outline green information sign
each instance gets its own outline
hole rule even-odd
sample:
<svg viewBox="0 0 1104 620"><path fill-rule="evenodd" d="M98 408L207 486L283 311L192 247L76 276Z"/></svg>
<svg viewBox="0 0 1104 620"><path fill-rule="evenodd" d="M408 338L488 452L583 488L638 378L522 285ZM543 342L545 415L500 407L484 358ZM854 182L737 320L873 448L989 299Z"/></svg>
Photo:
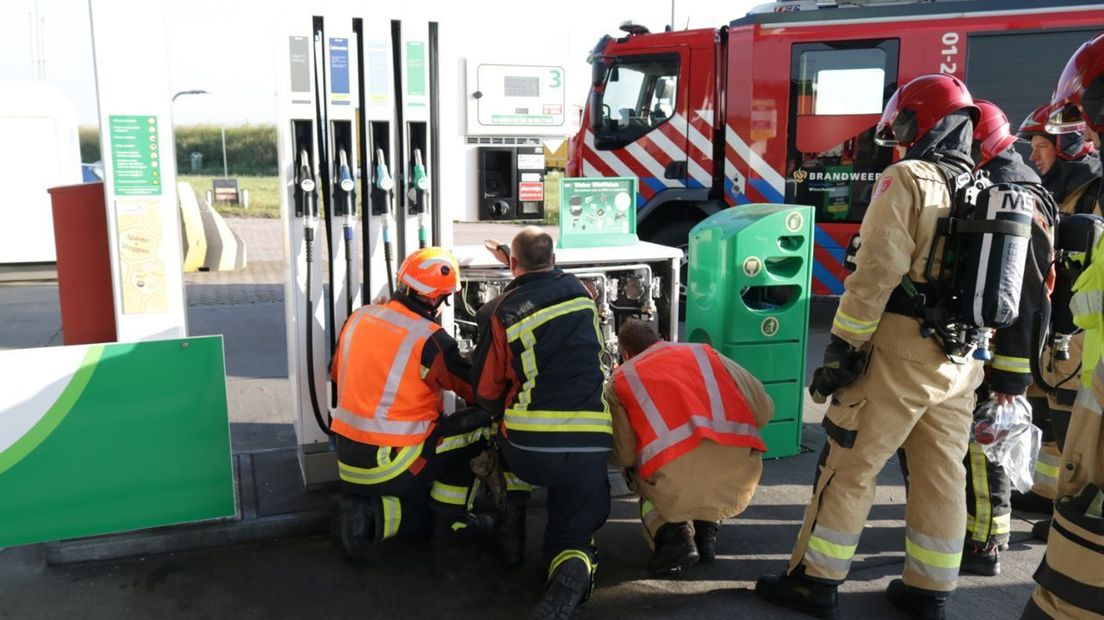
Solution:
<svg viewBox="0 0 1104 620"><path fill-rule="evenodd" d="M425 43L421 41L408 41L406 46L407 82L407 95L414 97L426 97L426 74ZM425 105L420 102L411 102L412 105Z"/></svg>
<svg viewBox="0 0 1104 620"><path fill-rule="evenodd" d="M564 248L634 245L638 240L636 233L636 219L637 179L632 177L611 177L607 178L565 178L561 179L560 204L560 233L558 246Z"/></svg>
<svg viewBox="0 0 1104 620"><path fill-rule="evenodd" d="M7 378L0 402L0 547L103 534L233 516L236 510L229 435L222 342L219 336L156 341L0 351L0 372Z"/></svg>
<svg viewBox="0 0 1104 620"><path fill-rule="evenodd" d="M156 116L111 115L109 119L109 130L114 191L117 196L139 196L162 195L158 122Z"/></svg>

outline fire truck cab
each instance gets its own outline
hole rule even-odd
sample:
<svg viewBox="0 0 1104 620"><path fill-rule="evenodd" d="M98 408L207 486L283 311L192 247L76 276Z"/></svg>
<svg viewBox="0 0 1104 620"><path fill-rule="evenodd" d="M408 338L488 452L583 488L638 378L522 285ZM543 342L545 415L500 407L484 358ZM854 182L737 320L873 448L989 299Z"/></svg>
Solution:
<svg viewBox="0 0 1104 620"><path fill-rule="evenodd" d="M899 85L925 73L949 73L965 81L975 98L989 99L1006 111L1014 126L1045 99L1069 56L1082 43L1104 29L1104 4L1056 0L1043 3L1015 0L997 3L977 0L828 2L805 0L764 5L721 28L656 33L627 22L620 38L603 37L591 53L592 83L580 131L571 140L567 176L605 177L629 176L638 178L638 234L645 240L685 248L689 229L709 215L725 207L757 202L783 202L816 207L813 293L838 296L847 272L843 265L848 241L856 234L878 176L895 159L894 151L874 144L873 131L886 102Z"/></svg>

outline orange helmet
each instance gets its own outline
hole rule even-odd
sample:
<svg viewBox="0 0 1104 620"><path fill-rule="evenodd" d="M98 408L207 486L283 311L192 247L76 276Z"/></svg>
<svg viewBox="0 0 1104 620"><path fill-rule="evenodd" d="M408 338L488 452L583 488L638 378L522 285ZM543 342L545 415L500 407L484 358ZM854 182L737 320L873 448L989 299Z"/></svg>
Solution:
<svg viewBox="0 0 1104 620"><path fill-rule="evenodd" d="M1069 59L1062 73L1051 100L1051 113L1047 123L1047 131L1051 133L1064 133L1080 130L1086 124L1096 132L1104 132L1104 34L1100 34L1081 46Z"/></svg>
<svg viewBox="0 0 1104 620"><path fill-rule="evenodd" d="M973 139L977 151L974 158L978 168L985 165L1015 142L1016 138L1010 132L1010 123L1004 112L996 105L986 100L975 99L974 103L980 109L980 117L975 127Z"/></svg>
<svg viewBox="0 0 1104 620"><path fill-rule="evenodd" d="M917 77L898 89L889 100L875 131L875 142L882 146L912 146L941 120L952 113L965 109L970 113L972 120L976 123L980 113L965 85L955 77L944 74L928 74Z"/></svg>
<svg viewBox="0 0 1104 620"><path fill-rule="evenodd" d="M415 251L404 260L398 271L398 278L401 283L409 286L412 291L431 300L435 300L456 292L459 287L459 264L450 250L439 247L427 247Z"/></svg>

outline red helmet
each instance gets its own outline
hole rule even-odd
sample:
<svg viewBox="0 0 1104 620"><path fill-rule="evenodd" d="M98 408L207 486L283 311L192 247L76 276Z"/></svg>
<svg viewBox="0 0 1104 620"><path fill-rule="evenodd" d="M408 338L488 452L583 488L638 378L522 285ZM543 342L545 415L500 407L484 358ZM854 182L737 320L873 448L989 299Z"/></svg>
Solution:
<svg viewBox="0 0 1104 620"><path fill-rule="evenodd" d="M898 89L890 99L876 128L875 141L882 146L912 146L943 118L954 112L965 109L969 111L976 124L980 113L965 85L955 77L944 74L930 74L917 77Z"/></svg>
<svg viewBox="0 0 1104 620"><path fill-rule="evenodd" d="M1045 130L1052 106L1049 102L1038 107L1025 118L1017 132L1017 137L1024 141L1029 142L1032 137L1037 135L1046 138L1055 144L1058 158L1068 161L1078 161L1096 151L1091 141L1085 139L1083 131L1073 131L1056 135ZM1085 124L1081 123L1082 130Z"/></svg>
<svg viewBox="0 0 1104 620"><path fill-rule="evenodd" d="M1052 98L1050 114L1047 125L1047 130L1052 133L1064 133L1080 130L1085 123L1096 132L1104 132L1104 33L1083 44L1071 57L1064 68Z"/></svg>
<svg viewBox="0 0 1104 620"><path fill-rule="evenodd" d="M980 167L1014 143L1016 139L1010 132L1010 123L1004 112L996 105L986 100L979 99L974 102L980 111L980 117L975 126L973 138L976 148L980 150L980 156L975 158L976 167Z"/></svg>
<svg viewBox="0 0 1104 620"><path fill-rule="evenodd" d="M398 271L398 277L401 283L407 285L416 293L432 300L449 295L457 291L459 287L459 266L455 257L450 250L438 247L427 247L415 251L404 260Z"/></svg>

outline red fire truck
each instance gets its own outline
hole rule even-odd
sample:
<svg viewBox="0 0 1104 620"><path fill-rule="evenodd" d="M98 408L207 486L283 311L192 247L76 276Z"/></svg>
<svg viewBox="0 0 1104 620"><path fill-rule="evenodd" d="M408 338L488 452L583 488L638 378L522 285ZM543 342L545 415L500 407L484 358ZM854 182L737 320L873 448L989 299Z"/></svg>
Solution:
<svg viewBox="0 0 1104 620"><path fill-rule="evenodd" d="M602 37L592 54L592 85L580 132L572 138L567 176L638 177L638 233L642 239L685 248L689 230L705 217L725 207L762 201L812 205L816 208L814 294L837 295L843 291L845 249L866 211L877 176L895 157L893 150L875 146L872 133L885 103L898 86L924 73L945 72L964 79L975 97L991 100L1006 110L1014 126L1048 97L1065 62L1079 45L1104 29L1104 4L1055 0L1046 2L953 0L916 2L800 0L765 5L721 28L655 33L627 22L623 38Z"/></svg>

